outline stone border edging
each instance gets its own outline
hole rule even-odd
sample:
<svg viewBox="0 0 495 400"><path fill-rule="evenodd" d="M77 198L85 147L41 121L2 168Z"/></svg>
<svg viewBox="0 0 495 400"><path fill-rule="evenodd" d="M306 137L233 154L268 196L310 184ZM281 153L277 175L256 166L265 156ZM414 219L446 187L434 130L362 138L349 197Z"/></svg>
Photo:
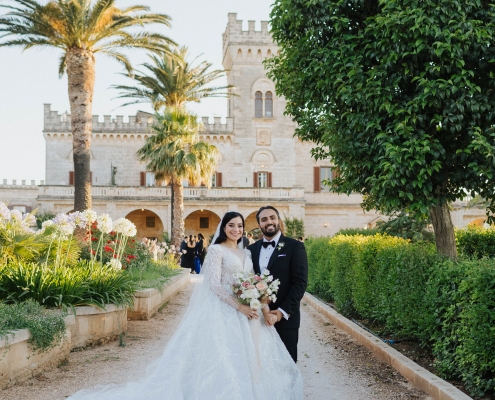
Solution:
<svg viewBox="0 0 495 400"><path fill-rule="evenodd" d="M157 311L161 306L167 302L172 295L173 295L185 285L190 282L190 270L181 268L178 274L171 277L163 286L160 290L152 288L144 289L134 292L134 302L133 306L127 309L127 318L130 320L149 320Z"/></svg>
<svg viewBox="0 0 495 400"><path fill-rule="evenodd" d="M13 331L7 334L0 337L0 348L3 347L9 346L22 341L27 340L31 337L31 334L27 328L25 329L21 329ZM64 317L66 327L75 324L75 317L72 315L68 315Z"/></svg>
<svg viewBox="0 0 495 400"><path fill-rule="evenodd" d="M303 299L306 302L331 321L332 323L352 336L356 341L370 350L383 361L389 364L401 374L405 378L436 400L471 400L473 399L449 383L425 369L379 339L342 315L310 294L306 292Z"/></svg>

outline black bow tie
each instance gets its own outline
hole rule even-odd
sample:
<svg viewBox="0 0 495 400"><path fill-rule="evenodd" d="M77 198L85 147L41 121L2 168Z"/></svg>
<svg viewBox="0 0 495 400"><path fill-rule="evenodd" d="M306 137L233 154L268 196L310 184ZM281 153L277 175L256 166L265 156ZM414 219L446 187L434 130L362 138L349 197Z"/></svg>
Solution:
<svg viewBox="0 0 495 400"><path fill-rule="evenodd" d="M262 244L263 247L266 248L269 246L271 246L275 247L275 241L263 241Z"/></svg>

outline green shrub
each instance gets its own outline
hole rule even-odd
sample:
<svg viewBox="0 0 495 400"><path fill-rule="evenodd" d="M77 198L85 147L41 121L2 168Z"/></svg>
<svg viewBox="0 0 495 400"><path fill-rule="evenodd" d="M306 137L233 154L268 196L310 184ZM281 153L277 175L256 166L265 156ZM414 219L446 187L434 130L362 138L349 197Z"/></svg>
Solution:
<svg viewBox="0 0 495 400"><path fill-rule="evenodd" d="M430 348L435 356L437 369L444 378L461 379L474 397L495 391L495 260L486 258L476 260L462 257L457 261L446 259L437 254L432 243L411 243L400 238L381 235L369 236L349 236L339 235L332 238L312 239L307 247L310 268L308 291L318 293L325 291L332 294L337 310L346 315L356 315L381 323L384 329L396 336L419 340L422 345Z"/></svg>
<svg viewBox="0 0 495 400"><path fill-rule="evenodd" d="M495 228L486 228L475 226L470 226L464 229L456 230L456 242L459 253L466 256L479 258L486 257L495 258Z"/></svg>
<svg viewBox="0 0 495 400"><path fill-rule="evenodd" d="M176 263L172 258L167 260L160 260L156 262L152 260L146 264L142 263L138 266L134 266L126 270L127 273L137 289L154 288L159 290L163 288L164 283L168 281L173 276L177 274L180 270L175 267Z"/></svg>
<svg viewBox="0 0 495 400"><path fill-rule="evenodd" d="M329 238L311 238L305 242L308 258L308 286L307 290L311 293L321 298L326 301L333 301L334 299L333 293L330 286L331 266L327 253Z"/></svg>
<svg viewBox="0 0 495 400"><path fill-rule="evenodd" d="M372 236L380 232L375 228L371 229L357 228L345 228L347 229L342 229L338 231L335 235L335 236L339 235L354 236L358 235L363 236Z"/></svg>
<svg viewBox="0 0 495 400"><path fill-rule="evenodd" d="M5 335L19 329L27 329L31 332L30 342L35 350L39 349L44 350L53 346L59 342L65 336L66 327L63 314L59 312L45 309L33 300L26 301L9 305L0 303L0 336Z"/></svg>
<svg viewBox="0 0 495 400"><path fill-rule="evenodd" d="M63 307L89 305L105 308L105 304L115 304L119 306L124 306L132 304L133 296L136 286L130 276L124 270L116 270L109 266L97 263L93 265L86 261L82 261L72 267L53 267L31 263L11 265L0 270L0 299L10 303L31 299L47 307Z"/></svg>

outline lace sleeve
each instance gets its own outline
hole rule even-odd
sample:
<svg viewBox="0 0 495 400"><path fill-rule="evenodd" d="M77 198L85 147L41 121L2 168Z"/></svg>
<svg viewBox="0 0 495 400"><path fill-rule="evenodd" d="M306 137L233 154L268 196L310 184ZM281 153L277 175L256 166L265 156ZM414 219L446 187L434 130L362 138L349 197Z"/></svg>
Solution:
<svg viewBox="0 0 495 400"><path fill-rule="evenodd" d="M239 309L240 304L231 292L225 289L221 282L221 274L223 257L220 249L216 246L210 246L210 247L203 266L204 270L205 278L209 283L211 290L223 301L234 308Z"/></svg>

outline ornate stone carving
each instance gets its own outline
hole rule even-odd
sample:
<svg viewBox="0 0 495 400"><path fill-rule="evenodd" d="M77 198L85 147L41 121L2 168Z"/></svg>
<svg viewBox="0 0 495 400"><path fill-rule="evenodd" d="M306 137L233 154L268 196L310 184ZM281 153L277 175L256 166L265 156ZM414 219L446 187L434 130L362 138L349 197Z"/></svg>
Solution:
<svg viewBox="0 0 495 400"><path fill-rule="evenodd" d="M258 128L257 131L257 145L260 146L270 146L271 144L271 133L270 129L264 128Z"/></svg>

